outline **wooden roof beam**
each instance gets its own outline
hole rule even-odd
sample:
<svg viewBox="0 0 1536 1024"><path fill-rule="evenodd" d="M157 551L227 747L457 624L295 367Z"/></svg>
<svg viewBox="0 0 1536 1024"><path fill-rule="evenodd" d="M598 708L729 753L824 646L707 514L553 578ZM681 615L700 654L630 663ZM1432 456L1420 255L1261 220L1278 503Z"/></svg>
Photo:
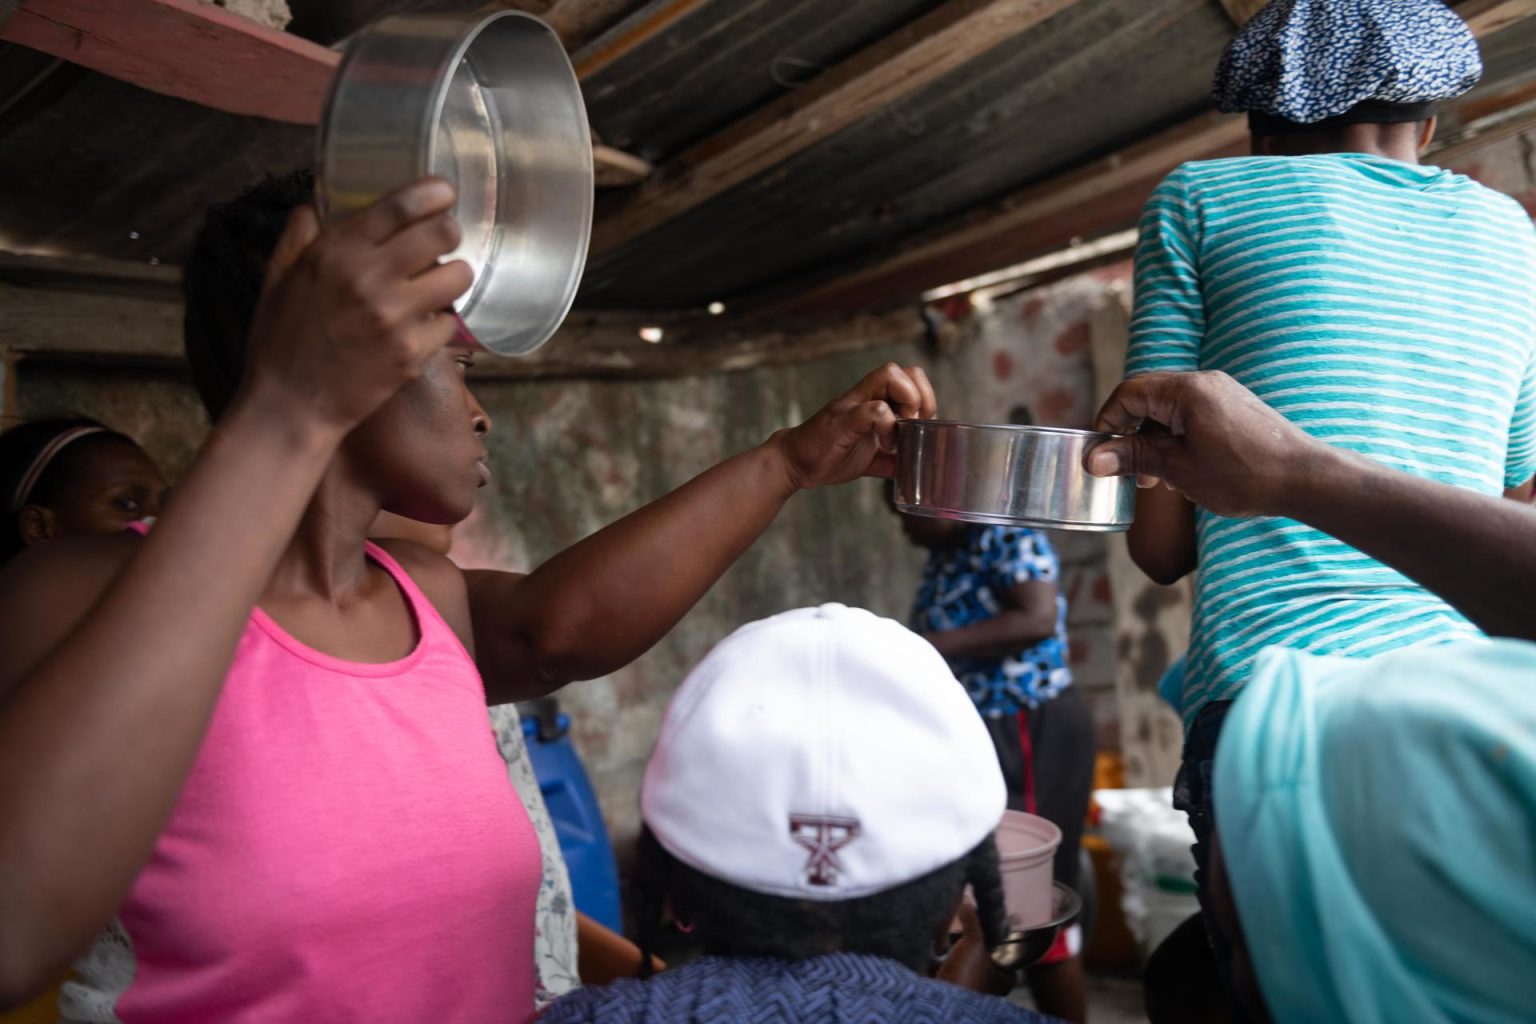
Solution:
<svg viewBox="0 0 1536 1024"><path fill-rule="evenodd" d="M808 84L779 98L670 160L648 182L625 197L621 205L602 216L594 226L591 249L595 256L610 252L923 87L1066 8L1077 0L952 0L816 77Z"/></svg>
<svg viewBox="0 0 1536 1024"><path fill-rule="evenodd" d="M1536 0L1464 0L1453 5L1454 9L1467 23L1477 37L1481 39L1536 15Z"/></svg>
<svg viewBox="0 0 1536 1024"><path fill-rule="evenodd" d="M1270 0L1220 0L1221 6L1238 26L1244 25L1267 4Z"/></svg>
<svg viewBox="0 0 1536 1024"><path fill-rule="evenodd" d="M1438 137L1427 154L1442 166L1453 166L1472 153L1493 143L1517 136L1536 129L1536 94L1527 86L1513 89L1466 105L1465 116L1454 135Z"/></svg>
<svg viewBox="0 0 1536 1024"><path fill-rule="evenodd" d="M337 52L199 0L24 0L9 20L0 22L0 40L18 43L146 89L231 113L305 125L318 123L327 87L341 56ZM650 176L650 163L607 146L593 145L598 186L632 185Z"/></svg>
<svg viewBox="0 0 1536 1024"><path fill-rule="evenodd" d="M578 79L585 80L599 73L671 28L675 24L706 7L713 0L651 0L647 4L618 21L573 53L572 60Z"/></svg>
<svg viewBox="0 0 1536 1024"><path fill-rule="evenodd" d="M1088 237L1127 226L1126 196L1139 195L1143 201L1164 175L1185 161L1235 155L1245 151L1248 135L1245 119L1211 112L1175 126L1096 161L1021 190L997 204L963 216L895 247L886 258L837 273L789 283L732 300L732 307L770 314L810 315L878 307L1048 251L1075 236ZM1523 89L1468 104L1469 125L1457 138L1442 139L1431 153L1439 159L1452 162L1470 150L1533 127ZM1536 15L1536 0L1466 0L1454 6L1480 39Z"/></svg>
<svg viewBox="0 0 1536 1024"><path fill-rule="evenodd" d="M598 188L634 185L648 178L654 171L653 166L644 159L598 143L594 140L593 152L595 184Z"/></svg>
<svg viewBox="0 0 1536 1024"><path fill-rule="evenodd" d="M1028 257L1018 252L1018 240L1044 221L1066 221L1071 235L1088 236L1116 225L1099 224L1106 207L1124 214L1124 203L1104 204L1106 197L1133 192L1136 208L1160 178L1178 164L1240 147L1248 135L1244 120L1210 113L1171 128L1104 158L1029 187L992 206L971 213L935 231L925 233L876 262L816 283L792 284L759 297L732 301L732 306L783 313L818 313L885 303Z"/></svg>
<svg viewBox="0 0 1536 1024"><path fill-rule="evenodd" d="M0 26L0 40L27 46L143 88L228 112L299 124L315 124L339 54L287 32L277 30L199 0L24 0Z"/></svg>
<svg viewBox="0 0 1536 1024"><path fill-rule="evenodd" d="M1479 38L1522 20L1536 10L1536 0L1463 0L1459 4L1453 1L1453 6ZM1271 0L1219 0L1223 8L1237 25L1244 25Z"/></svg>
<svg viewBox="0 0 1536 1024"><path fill-rule="evenodd" d="M635 0L554 0L540 17L553 27L568 50L573 54L626 17L636 5Z"/></svg>
<svg viewBox="0 0 1536 1024"><path fill-rule="evenodd" d="M485 358L473 371L477 379L519 379L569 377L661 378L741 371L877 347L914 342L924 335L925 325L912 309L848 318L835 325L744 323L698 313L572 314L546 346L523 358ZM182 307L177 268L105 261L0 254L0 366L18 360L183 367ZM658 345L641 339L641 327L661 325L666 333Z"/></svg>

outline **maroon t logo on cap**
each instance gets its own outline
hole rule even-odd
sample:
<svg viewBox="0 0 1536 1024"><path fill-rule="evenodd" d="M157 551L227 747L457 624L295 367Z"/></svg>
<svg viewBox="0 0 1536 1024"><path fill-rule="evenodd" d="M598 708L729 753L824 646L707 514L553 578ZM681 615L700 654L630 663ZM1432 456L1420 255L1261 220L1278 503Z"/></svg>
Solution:
<svg viewBox="0 0 1536 1024"><path fill-rule="evenodd" d="M790 815L789 832L796 843L809 851L806 867L808 884L815 886L832 886L837 884L837 875L843 869L836 854L860 835L860 821L855 818L828 816Z"/></svg>

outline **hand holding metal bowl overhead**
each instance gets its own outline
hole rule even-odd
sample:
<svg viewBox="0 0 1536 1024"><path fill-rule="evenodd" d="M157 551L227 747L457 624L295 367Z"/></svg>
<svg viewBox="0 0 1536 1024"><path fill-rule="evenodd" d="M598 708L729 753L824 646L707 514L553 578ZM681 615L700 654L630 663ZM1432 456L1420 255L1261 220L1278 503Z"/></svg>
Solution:
<svg viewBox="0 0 1536 1024"><path fill-rule="evenodd" d="M455 307L480 345L500 355L525 355L552 336L571 308L584 265L593 214L594 177L590 131L577 79L557 34L542 21L518 11L489 14L397 15L379 21L351 40L328 93L318 136L317 197L323 217L344 216L363 208L394 189L430 174L447 179L458 192L454 214L463 235L450 259L465 259L474 271L474 284Z"/></svg>
<svg viewBox="0 0 1536 1024"><path fill-rule="evenodd" d="M1095 532L1123 532L1133 520L1135 487L1130 478L1089 476L1082 463L1088 449L1114 435L1071 429L905 419L897 424L896 507L910 514L980 523Z"/></svg>

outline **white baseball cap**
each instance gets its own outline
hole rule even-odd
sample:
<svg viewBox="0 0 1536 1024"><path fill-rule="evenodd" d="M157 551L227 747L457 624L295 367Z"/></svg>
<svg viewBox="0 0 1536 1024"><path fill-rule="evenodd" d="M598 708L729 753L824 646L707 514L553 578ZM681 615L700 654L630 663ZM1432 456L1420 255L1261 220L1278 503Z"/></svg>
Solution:
<svg viewBox="0 0 1536 1024"><path fill-rule="evenodd" d="M1006 807L1006 788L989 735L973 704L937 650L897 622L860 609L831 604L783 613L739 628L714 648L684 681L669 706L642 788L642 816L659 843L680 861L714 878L760 893L821 901L847 900L894 888L960 859L996 829Z"/></svg>

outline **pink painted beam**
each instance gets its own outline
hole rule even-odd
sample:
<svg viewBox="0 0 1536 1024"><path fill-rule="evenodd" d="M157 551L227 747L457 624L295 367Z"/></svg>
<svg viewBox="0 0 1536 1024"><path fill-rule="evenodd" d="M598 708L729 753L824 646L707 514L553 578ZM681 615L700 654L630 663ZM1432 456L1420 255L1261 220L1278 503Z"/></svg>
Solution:
<svg viewBox="0 0 1536 1024"><path fill-rule="evenodd" d="M281 30L273 29L200 0L25 0L0 26L0 40L27 46L146 89L232 113L300 124L317 123L327 86L340 54Z"/></svg>

